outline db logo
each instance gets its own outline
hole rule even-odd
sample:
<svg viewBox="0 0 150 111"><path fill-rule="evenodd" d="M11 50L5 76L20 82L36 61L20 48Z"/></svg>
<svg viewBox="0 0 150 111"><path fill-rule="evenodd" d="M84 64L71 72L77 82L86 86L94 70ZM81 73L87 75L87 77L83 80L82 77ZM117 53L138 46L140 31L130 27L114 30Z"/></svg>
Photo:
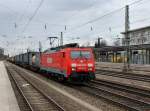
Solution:
<svg viewBox="0 0 150 111"><path fill-rule="evenodd" d="M52 58L47 58L47 63L52 63Z"/></svg>

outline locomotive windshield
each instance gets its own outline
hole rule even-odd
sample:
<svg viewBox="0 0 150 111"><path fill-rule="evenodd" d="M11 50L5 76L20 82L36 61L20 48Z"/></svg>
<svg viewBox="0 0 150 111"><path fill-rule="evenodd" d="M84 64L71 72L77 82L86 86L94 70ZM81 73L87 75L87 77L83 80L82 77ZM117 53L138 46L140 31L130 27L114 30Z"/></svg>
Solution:
<svg viewBox="0 0 150 111"><path fill-rule="evenodd" d="M91 56L90 51L71 51L71 58L75 59L76 58L90 58Z"/></svg>

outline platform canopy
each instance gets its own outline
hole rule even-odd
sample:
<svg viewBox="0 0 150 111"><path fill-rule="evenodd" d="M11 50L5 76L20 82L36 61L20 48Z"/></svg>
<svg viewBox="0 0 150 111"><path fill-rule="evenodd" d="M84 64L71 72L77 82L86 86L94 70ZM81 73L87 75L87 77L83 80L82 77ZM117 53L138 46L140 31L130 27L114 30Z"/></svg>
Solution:
<svg viewBox="0 0 150 111"><path fill-rule="evenodd" d="M107 47L95 48L94 47L94 51L106 51L107 52L112 51L116 52L114 51L124 51L126 48L126 46L105 46ZM130 48L132 50L150 50L150 44L143 44L139 45L131 45Z"/></svg>

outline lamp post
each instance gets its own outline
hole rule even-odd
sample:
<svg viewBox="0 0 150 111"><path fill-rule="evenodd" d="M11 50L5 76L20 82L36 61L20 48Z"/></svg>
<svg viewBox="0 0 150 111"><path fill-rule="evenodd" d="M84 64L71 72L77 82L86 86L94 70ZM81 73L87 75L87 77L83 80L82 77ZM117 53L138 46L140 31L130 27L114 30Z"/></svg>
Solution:
<svg viewBox="0 0 150 111"><path fill-rule="evenodd" d="M98 47L101 47L101 41L103 38L102 37L98 37L98 45L97 43Z"/></svg>
<svg viewBox="0 0 150 111"><path fill-rule="evenodd" d="M144 41L144 37L141 38L141 44L142 42L141 46L142 44L141 48L142 46L142 62L144 65L144 54L143 47Z"/></svg>
<svg viewBox="0 0 150 111"><path fill-rule="evenodd" d="M101 46L101 41L103 38L102 37L98 37L97 47L100 48ZM98 57L98 61L102 61L100 60L101 58L101 52L99 51Z"/></svg>
<svg viewBox="0 0 150 111"><path fill-rule="evenodd" d="M129 31L130 27L128 26L130 26L129 21L129 7L130 6L126 5L125 12L125 49L127 61L125 61L125 57L124 57L124 61L123 72L126 72L131 71L130 66L130 42ZM125 54L123 55L125 56Z"/></svg>

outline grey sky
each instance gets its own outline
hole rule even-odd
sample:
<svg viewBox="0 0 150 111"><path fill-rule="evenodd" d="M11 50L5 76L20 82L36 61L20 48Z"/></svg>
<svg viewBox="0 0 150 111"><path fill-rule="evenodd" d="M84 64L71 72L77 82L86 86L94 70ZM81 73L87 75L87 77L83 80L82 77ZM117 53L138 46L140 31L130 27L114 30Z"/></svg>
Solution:
<svg viewBox="0 0 150 111"><path fill-rule="evenodd" d="M124 9L117 12L111 15L104 17L104 18L89 24L82 26L81 25L90 20L92 20L116 9L120 8L137 0L44 0L43 4L36 15L23 33L23 30L29 19L39 4L40 0L0 0L0 41L1 39L0 45L8 50L6 51L12 54L18 53L28 48L37 50L38 46L38 41L42 41L43 48L45 49L49 47L49 44L47 38L49 36L60 36L60 32L63 31L64 33L64 43L71 42L78 42L81 44L87 44L88 40L92 45L97 37L101 36L108 41L109 44L111 44L118 34L121 38L120 32L124 31ZM150 9L149 4L150 6L150 0L144 0L130 7L130 16L131 28L137 28L146 26L150 25ZM80 36L80 40L76 40L71 38L75 38ZM47 29L45 31L44 27L45 23L47 25ZM67 30L65 32L65 25L67 26ZM90 29L91 25L93 28L92 32ZM27 37L32 35L32 38ZM17 26L15 29L15 22ZM109 30L111 26L111 31ZM141 20L146 19L143 21Z"/></svg>

